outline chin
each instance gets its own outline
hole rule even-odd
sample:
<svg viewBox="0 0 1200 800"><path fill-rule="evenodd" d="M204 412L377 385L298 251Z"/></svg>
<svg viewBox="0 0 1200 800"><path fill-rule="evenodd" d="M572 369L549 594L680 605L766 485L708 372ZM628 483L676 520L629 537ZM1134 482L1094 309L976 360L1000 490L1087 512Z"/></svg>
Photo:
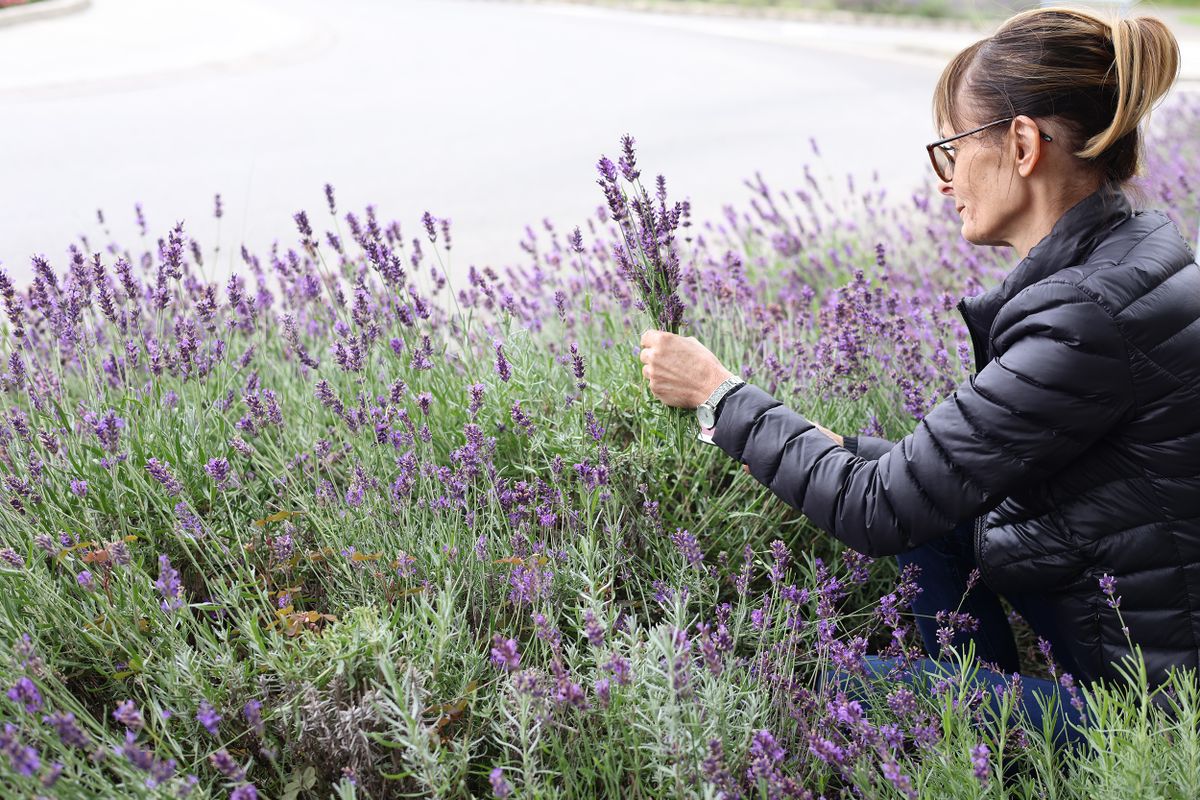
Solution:
<svg viewBox="0 0 1200 800"><path fill-rule="evenodd" d="M999 236L988 232L981 233L976 231L970 223L964 222L961 233L964 239L973 245L980 246L1003 247L1010 246L1009 243Z"/></svg>

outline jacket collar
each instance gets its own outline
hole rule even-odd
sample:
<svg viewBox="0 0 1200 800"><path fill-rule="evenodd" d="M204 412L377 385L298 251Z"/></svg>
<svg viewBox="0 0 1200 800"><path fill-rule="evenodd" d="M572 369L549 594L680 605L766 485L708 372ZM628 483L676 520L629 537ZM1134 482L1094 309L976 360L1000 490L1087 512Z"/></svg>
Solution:
<svg viewBox="0 0 1200 800"><path fill-rule="evenodd" d="M1083 263L1105 237L1132 214L1128 198L1120 187L1111 183L1105 184L1064 212L1044 238L1031 248L1027 255L1006 277L1000 285L982 294L963 298L958 305L972 339L978 372L990 359L991 327L1001 308L1020 291L1064 268Z"/></svg>

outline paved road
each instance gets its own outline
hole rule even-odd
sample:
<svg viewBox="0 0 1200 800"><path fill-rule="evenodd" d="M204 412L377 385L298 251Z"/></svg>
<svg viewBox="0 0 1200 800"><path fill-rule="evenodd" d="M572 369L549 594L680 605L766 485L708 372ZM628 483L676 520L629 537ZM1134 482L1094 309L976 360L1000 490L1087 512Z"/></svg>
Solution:
<svg viewBox="0 0 1200 800"><path fill-rule="evenodd" d="M96 209L102 208L118 241L135 240L134 203L142 201L154 236L181 219L209 251L217 239L230 257L242 241L263 252L273 240L296 241L292 213L304 207L320 230L327 222L322 186L332 182L343 210L375 202L384 220L398 219L407 235L417 235L422 212L453 219L454 275L464 274L468 264L501 266L521 260L524 228L548 217L562 229L577 225L602 202L593 167L601 152L615 157L621 133L635 135L644 172L665 174L672 197L691 197L695 220L719 219L724 203L743 204L750 194L741 182L759 169L776 188L803 187L803 166L864 182L876 171L890 194L905 193L931 173L923 146L933 135L928 100L944 59L888 47L883 33L758 20L708 20L588 8L463 0L180 0L94 0L91 10L69 17L0 29L0 137L4 154L0 198L0 263L17 278L28 277L30 255L43 252L62 268L67 245L82 231L99 243ZM221 192L226 214L219 228L212 216L212 196ZM825 157L818 163L808 143L812 136Z"/></svg>

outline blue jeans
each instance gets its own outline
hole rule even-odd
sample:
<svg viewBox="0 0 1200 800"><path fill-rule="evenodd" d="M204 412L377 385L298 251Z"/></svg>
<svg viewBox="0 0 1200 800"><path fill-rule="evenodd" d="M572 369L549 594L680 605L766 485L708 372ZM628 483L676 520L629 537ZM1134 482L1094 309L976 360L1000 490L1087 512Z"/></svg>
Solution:
<svg viewBox="0 0 1200 800"><path fill-rule="evenodd" d="M958 631L950 643L963 652L968 641L973 640L976 661L996 665L1001 672L979 666L974 678L995 708L1000 703L993 688L1003 686L1008 676L1018 671L1019 663L1014 636L998 595L979 580L965 597L968 576L976 566L972 539L973 521L966 521L948 535L896 556L899 567L917 563L921 571L916 581L923 591L912 602L916 624L930 658L913 661L898 677L903 683L926 690L930 675L943 674L935 615L940 610L966 612L979 622L975 632ZM1036 695L1057 698L1057 717L1054 721L1054 740L1057 745L1082 743L1083 735L1066 722L1083 725L1085 719L1070 703L1070 695L1054 681L1022 675L1022 699L1016 712L1025 714L1032 730L1043 731L1043 714ZM1040 637L1048 639L1060 670L1079 674L1064 645L1064 636L1046 610L1047 605L1038 593L1009 593L1004 596ZM898 665L900 659L866 656L867 670L875 676L884 677ZM844 682L847 676L840 675L836 679Z"/></svg>

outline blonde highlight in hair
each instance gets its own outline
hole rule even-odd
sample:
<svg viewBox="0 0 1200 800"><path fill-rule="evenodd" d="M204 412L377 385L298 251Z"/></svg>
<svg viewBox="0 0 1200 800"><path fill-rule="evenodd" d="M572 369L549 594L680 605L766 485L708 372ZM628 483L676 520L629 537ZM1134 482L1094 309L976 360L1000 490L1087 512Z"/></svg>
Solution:
<svg viewBox="0 0 1200 800"><path fill-rule="evenodd" d="M965 48L947 63L933 94L934 124L939 128L948 124L954 131L1019 114L1051 122L1050 129L1089 170L1100 173L1107 181L1122 185L1143 171L1140 126L1178 78L1180 63L1178 41L1165 24L1155 17L1124 18L1070 7L1058 6L1021 11L1002 23L994 34ZM1002 136L1006 129L997 127L985 135Z"/></svg>

